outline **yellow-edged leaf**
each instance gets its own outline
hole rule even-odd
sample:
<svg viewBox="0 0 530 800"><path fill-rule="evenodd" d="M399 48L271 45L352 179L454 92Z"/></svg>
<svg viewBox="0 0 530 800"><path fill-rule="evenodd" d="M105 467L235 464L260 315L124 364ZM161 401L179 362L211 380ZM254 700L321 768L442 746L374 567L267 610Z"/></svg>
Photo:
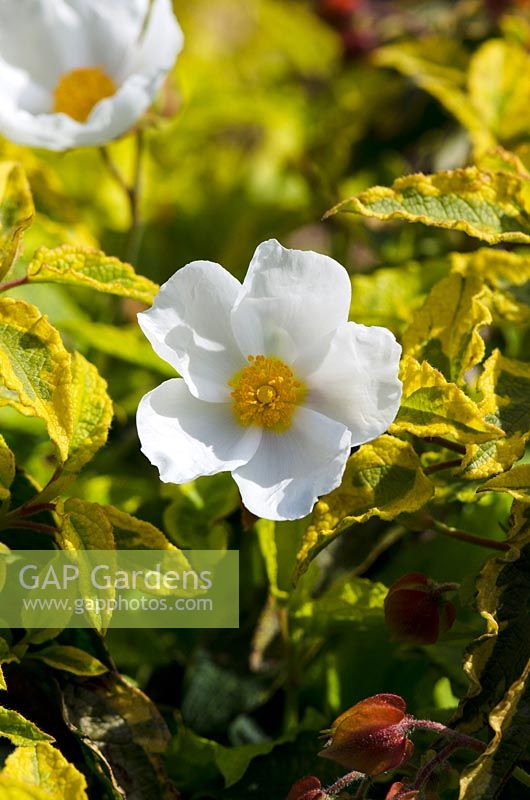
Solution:
<svg viewBox="0 0 530 800"><path fill-rule="evenodd" d="M70 356L64 347L59 334L35 307L23 301L9 298L0 298L0 406L8 404L27 416L37 416L45 421L50 438L56 446L59 456L63 461L67 458L72 427L71 372Z"/></svg>
<svg viewBox="0 0 530 800"><path fill-rule="evenodd" d="M448 382L440 372L425 361L420 363L410 356L405 356L402 362L400 376L403 383L403 392L399 412L395 421L390 428L390 432L395 434L408 433L421 437L438 436L447 437L459 443L481 442L504 436L503 431L492 424L485 421L479 408L456 384Z"/></svg>
<svg viewBox="0 0 530 800"><path fill-rule="evenodd" d="M58 749L47 743L42 743L32 747L19 747L7 757L0 778L10 780L39 790L37 797L47 798L47 800L88 800L86 779L74 766L67 761Z"/></svg>
<svg viewBox="0 0 530 800"><path fill-rule="evenodd" d="M341 486L317 502L313 511L311 521L303 537L301 547L297 555L297 577L304 572L313 558L342 532L354 523L363 522L374 515L386 520L391 520L401 514L417 511L429 501L433 493L433 485L423 472L419 458L409 443L388 435L383 435L374 441L364 445L350 457Z"/></svg>
<svg viewBox="0 0 530 800"><path fill-rule="evenodd" d="M12 162L1 162L0 167L0 279L4 277L10 269L17 257L24 231L30 226L34 216L34 206L30 188L24 171L19 164Z"/></svg>
<svg viewBox="0 0 530 800"><path fill-rule="evenodd" d="M491 307L494 314L500 318L519 323L527 323L530 319L530 257L501 250L489 249L485 248L468 254L453 253L451 257L453 271L468 276L476 275L491 288Z"/></svg>
<svg viewBox="0 0 530 800"><path fill-rule="evenodd" d="M517 464L508 471L489 479L487 482L477 489L477 492L492 491L498 491L508 493L516 499L527 501L530 500L530 464L527 463L523 464Z"/></svg>
<svg viewBox="0 0 530 800"><path fill-rule="evenodd" d="M482 360L485 349L484 342L479 332L481 328L491 322L491 314L484 302L488 295L480 278L476 276L464 277L456 273L449 275L434 286L422 307L415 315L413 321L405 333L403 339L404 352L419 361L426 360L441 372L449 380L456 383L461 382L466 372Z"/></svg>
<svg viewBox="0 0 530 800"><path fill-rule="evenodd" d="M114 257L108 256L98 250L64 245L55 249L39 248L28 267L28 277L31 282L53 282L91 288L97 291L134 299L147 305L151 305L159 287L147 278L136 274L132 266Z"/></svg>
<svg viewBox="0 0 530 800"><path fill-rule="evenodd" d="M49 800L49 796L45 794L37 787L22 783L21 781L4 776L0 772L0 797L4 800Z"/></svg>
<svg viewBox="0 0 530 800"><path fill-rule="evenodd" d="M110 523L113 529L116 545L119 550L126 549L138 550L142 549L155 550L179 550L167 538L164 533L150 523L139 519L110 505L102 506L97 506Z"/></svg>
<svg viewBox="0 0 530 800"><path fill-rule="evenodd" d="M483 397L479 405L484 418L504 431L505 438L467 446L461 469L463 476L467 479L473 480L487 478L510 468L523 454L526 442L530 437L530 364L506 358L498 351L494 351L485 364L484 371L479 380L477 386Z"/></svg>
<svg viewBox="0 0 530 800"><path fill-rule="evenodd" d="M325 214L326 218L340 212L353 213L382 220L401 220L461 231L490 243L511 242L530 243L530 189L526 180L518 176L500 172L496 173L482 172L476 166L427 175L415 174L400 178L390 187L376 186L341 202Z"/></svg>

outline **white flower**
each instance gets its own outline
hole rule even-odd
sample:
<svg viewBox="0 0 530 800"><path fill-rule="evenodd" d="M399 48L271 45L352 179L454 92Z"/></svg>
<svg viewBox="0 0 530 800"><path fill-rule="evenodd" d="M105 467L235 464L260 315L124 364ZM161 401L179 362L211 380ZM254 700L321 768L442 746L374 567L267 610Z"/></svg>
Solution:
<svg viewBox="0 0 530 800"><path fill-rule="evenodd" d="M310 251L287 250L273 239L258 246L243 284L216 263L198 260L182 268L162 286L152 308L138 315L140 326L157 353L183 376L169 380L143 397L138 409L137 424L143 453L158 467L162 481L179 483L229 470L238 484L245 506L257 516L275 520L295 519L307 515L318 497L339 486L351 447L372 440L384 432L396 416L401 396L401 383L397 376L401 349L390 330L347 322L352 287L346 270L333 259Z"/></svg>
<svg viewBox="0 0 530 800"><path fill-rule="evenodd" d="M59 151L80 146L101 145L125 133L149 107L182 46L182 33L172 11L171 0L153 0L150 11L150 0L0 0L0 133L16 143Z"/></svg>

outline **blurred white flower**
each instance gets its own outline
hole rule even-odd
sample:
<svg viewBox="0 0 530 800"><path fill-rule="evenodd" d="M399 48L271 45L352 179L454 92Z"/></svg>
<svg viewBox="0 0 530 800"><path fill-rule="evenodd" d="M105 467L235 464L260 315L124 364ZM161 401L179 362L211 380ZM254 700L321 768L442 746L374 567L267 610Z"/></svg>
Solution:
<svg viewBox="0 0 530 800"><path fill-rule="evenodd" d="M245 507L258 516L275 520L295 519L307 515L318 497L339 486L351 447L372 440L384 432L396 417L401 395L401 383L397 376L401 349L390 330L347 322L352 287L346 270L333 259L310 251L288 250L273 239L258 246L243 284L215 262L198 261L187 265L162 286L151 309L138 315L141 327L156 352L183 376L167 381L143 397L138 409L137 424L143 453L158 467L162 481L179 483L229 470L238 484Z"/></svg>
<svg viewBox="0 0 530 800"><path fill-rule="evenodd" d="M90 145L101 145L121 135L131 128L152 102L166 75L173 65L182 46L183 35L173 13L170 0L36 0L0 0L0 134L17 143L57 150Z"/></svg>

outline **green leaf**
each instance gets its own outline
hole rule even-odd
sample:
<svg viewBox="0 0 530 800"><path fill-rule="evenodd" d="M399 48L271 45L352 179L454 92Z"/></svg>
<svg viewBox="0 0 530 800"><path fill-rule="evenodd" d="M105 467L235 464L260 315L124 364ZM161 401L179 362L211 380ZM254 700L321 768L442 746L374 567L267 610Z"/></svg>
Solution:
<svg viewBox="0 0 530 800"><path fill-rule="evenodd" d="M481 279L476 276L464 277L457 274L450 274L434 286L422 307L415 315L413 321L405 333L403 339L403 348L406 355L413 356L417 361L426 360L450 381L457 383L462 383L466 372L482 360L485 350L484 342L480 334L480 329L491 322L491 314L484 301L487 297L487 291Z"/></svg>
<svg viewBox="0 0 530 800"><path fill-rule="evenodd" d="M419 458L409 443L388 435L383 435L374 441L364 445L349 458L341 486L317 502L297 556L296 578L305 572L312 559L334 539L353 524L365 521L375 515L385 520L392 520L401 514L417 511L429 501L433 493L433 484L422 471Z"/></svg>
<svg viewBox="0 0 530 800"><path fill-rule="evenodd" d="M53 741L53 737L45 733L34 724L15 711L7 708L0 708L0 736L7 738L16 746L21 746L34 745L39 742Z"/></svg>
<svg viewBox="0 0 530 800"><path fill-rule="evenodd" d="M477 489L477 492L492 491L506 492L518 500L530 501L530 464L526 463L524 464L515 464L510 470L488 480L487 482Z"/></svg>
<svg viewBox="0 0 530 800"><path fill-rule="evenodd" d="M326 636L338 626L355 624L362 628L370 626L373 620L383 623L383 608L388 589L383 584L350 575L346 575L337 580L316 598L309 598L295 609L291 615L293 625L302 629L304 636Z"/></svg>
<svg viewBox="0 0 530 800"><path fill-rule="evenodd" d="M0 775L0 790L4 780L16 782L29 787L35 787L39 792L36 796L48 800L88 800L86 779L72 764L70 764L58 749L47 743L42 743L32 747L19 747L7 757L4 767Z"/></svg>
<svg viewBox="0 0 530 800"><path fill-rule="evenodd" d="M51 645L31 654L31 658L39 660L56 669L61 670L80 676L92 676L101 675L109 670L103 663L93 656L86 652L76 647L65 645Z"/></svg>
<svg viewBox="0 0 530 800"><path fill-rule="evenodd" d="M468 76L468 87L471 103L486 128L500 140L509 141L527 135L530 124L530 55L520 43L512 40L493 39L484 43L471 58Z"/></svg>
<svg viewBox="0 0 530 800"><path fill-rule="evenodd" d="M1 162L0 167L0 280L9 272L17 257L24 232L31 224L34 216L34 206L30 188L23 169L20 165L12 162Z"/></svg>
<svg viewBox="0 0 530 800"><path fill-rule="evenodd" d="M530 243L530 210L528 182L516 175L482 172L474 166L430 175L418 174L410 175L397 179L391 187L376 186L341 202L326 213L325 219L339 212L353 213L382 220L401 220L461 231L490 243L513 242Z"/></svg>
<svg viewBox="0 0 530 800"><path fill-rule="evenodd" d="M113 527L115 541L117 548L121 550L125 549L138 550L146 549L151 550L168 550L177 551L176 547L170 543L165 534L153 525L137 518L110 505L98 506Z"/></svg>
<svg viewBox="0 0 530 800"><path fill-rule="evenodd" d="M156 284L144 277L136 274L132 265L119 261L116 257L107 256L99 250L64 245L55 249L39 248L28 267L28 277L31 282L52 282L91 288L97 291L128 298L136 300L147 305L151 305L159 288Z"/></svg>
<svg viewBox="0 0 530 800"><path fill-rule="evenodd" d="M82 320L65 319L57 323L61 330L72 336L78 345L82 347L91 348L117 359L151 370L165 376L175 377L176 370L156 355L139 328L137 324L117 327L105 323Z"/></svg>
<svg viewBox="0 0 530 800"><path fill-rule="evenodd" d="M106 442L113 415L113 407L112 402L108 394L106 381L100 376L95 366L91 364L79 353L73 353L72 358L72 405L73 427L70 443L68 459L65 464L65 469L71 472L78 472Z"/></svg>
<svg viewBox="0 0 530 800"><path fill-rule="evenodd" d="M50 438L56 446L60 459L67 460L72 427L71 371L70 356L64 347L59 334L40 313L35 307L19 300L1 298L0 303L0 405L10 405L27 416L37 416L45 421Z"/></svg>
<svg viewBox="0 0 530 800"><path fill-rule="evenodd" d="M458 722L466 731L480 729L486 716L496 735L484 753L464 771L461 780L460 800L478 800L485 797L497 799L504 784L518 762L528 756L528 743L530 739L530 687L529 683L530 661L530 619L527 612L530 599L530 505L515 502L508 539L512 549L506 554L489 559L484 566L477 581L477 608L486 621L488 629L469 648L465 668L471 683L468 693L460 708Z"/></svg>
<svg viewBox="0 0 530 800"><path fill-rule="evenodd" d="M9 644L4 638L0 637L0 665L18 661L18 657L12 652ZM0 666L0 690L7 690L7 685L4 676L3 671ZM6 576L3 575L0 584L2 587ZM5 564L2 568L2 572L5 572Z"/></svg>
<svg viewBox="0 0 530 800"><path fill-rule="evenodd" d="M9 489L15 477L15 459L14 455L3 438L0 433L0 509L5 505L7 505L10 497Z"/></svg>
<svg viewBox="0 0 530 800"><path fill-rule="evenodd" d="M369 274L355 274L351 276L352 292L350 311L350 319L361 324L384 326L399 334L411 321L415 311L422 303L434 284L448 272L447 259L430 259L428 263L410 262L396 267L376 269Z"/></svg>
<svg viewBox="0 0 530 800"><path fill-rule="evenodd" d="M408 355L402 360L400 377L403 383L403 393L399 412L395 421L390 428L390 432L395 434L408 433L421 437L442 436L461 443L487 441L504 435L503 431L492 424L485 421L479 408L456 384L447 382L443 375L426 361L420 363Z"/></svg>
<svg viewBox="0 0 530 800"><path fill-rule="evenodd" d="M530 436L530 405L528 401L530 394L530 364L506 358L496 349L485 364L484 370L476 386L483 398L479 404L480 409L485 419L503 430L506 437L479 444L468 444L461 468L462 475L467 479L473 480L486 478L509 469L523 454L526 442Z"/></svg>

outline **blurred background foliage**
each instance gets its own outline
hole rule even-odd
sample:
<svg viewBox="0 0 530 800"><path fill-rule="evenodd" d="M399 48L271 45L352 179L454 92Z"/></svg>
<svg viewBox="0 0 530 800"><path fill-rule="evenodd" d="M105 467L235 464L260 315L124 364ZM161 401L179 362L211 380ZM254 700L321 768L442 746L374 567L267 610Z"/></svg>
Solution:
<svg viewBox="0 0 530 800"><path fill-rule="evenodd" d="M460 233L338 216L321 223L323 213L342 198L375 184L387 185L402 174L463 166L481 144L447 101L447 86L467 91L469 63L489 40L502 40L508 67L519 53L520 101L508 124L478 103L476 112L495 141L525 150L530 142L530 55L530 20L526 2L338 0L175 0L175 11L185 33L186 46L153 112L146 118L141 210L143 233L135 264L137 271L160 283L189 260L217 260L241 279L257 243L274 236L285 245L318 250L334 256L352 272L352 317L362 323L387 325L399 335L432 285L448 271L447 253L474 249L477 244ZM84 353L107 379L116 414L107 447L98 453L71 491L82 498L119 507L159 526L179 547L237 547L241 560L241 626L237 631L110 631L105 642L117 667L156 703L173 732L166 767L184 798L282 799L295 779L311 771L330 782L337 775L332 765L317 760L317 730L358 699L382 691L403 694L414 714L448 721L467 685L461 663L465 644L482 630L482 621L472 609L473 579L488 553L432 533L417 535L375 519L356 526L321 555L293 592L290 574L304 523L259 524L257 534L241 509L235 487L228 475L204 478L184 487L163 485L139 449L133 417L140 397L170 372L145 343L134 321L140 304L65 286L32 286L11 293L36 304L60 330L67 345ZM37 207L37 221L26 236L20 270L38 245L56 246L65 242L100 246L106 253L125 256L128 204L95 148L59 154L29 150L1 141L1 158L19 160L27 170ZM391 644L383 619L384 586L413 569L440 581L461 581L457 625L436 646L422 647ZM52 450L43 425L2 407L0 426L20 465L44 484L50 474ZM506 497L488 494L471 506L449 499L446 521L472 532L500 537L510 509ZM110 145L111 155L125 175L132 173L132 137ZM530 350L518 330L496 331L517 358L528 362ZM444 774L440 797L455 797L456 773ZM505 789L506 798L523 798L520 784ZM372 797L383 797L387 787L376 783Z"/></svg>

